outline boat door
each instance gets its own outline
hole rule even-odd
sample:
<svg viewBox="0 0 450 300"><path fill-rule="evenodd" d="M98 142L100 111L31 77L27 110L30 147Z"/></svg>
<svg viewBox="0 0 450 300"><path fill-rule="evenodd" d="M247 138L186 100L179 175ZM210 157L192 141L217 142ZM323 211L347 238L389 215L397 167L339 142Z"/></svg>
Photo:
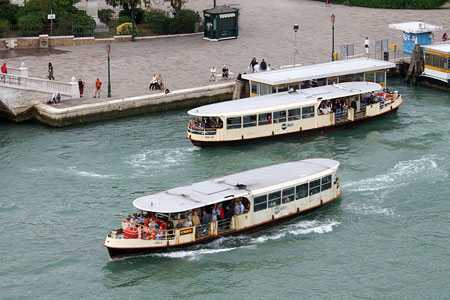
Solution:
<svg viewBox="0 0 450 300"><path fill-rule="evenodd" d="M268 208L271 210L272 214L272 219L276 219L282 216L281 205L281 191L279 191L275 192L269 193L268 198Z"/></svg>

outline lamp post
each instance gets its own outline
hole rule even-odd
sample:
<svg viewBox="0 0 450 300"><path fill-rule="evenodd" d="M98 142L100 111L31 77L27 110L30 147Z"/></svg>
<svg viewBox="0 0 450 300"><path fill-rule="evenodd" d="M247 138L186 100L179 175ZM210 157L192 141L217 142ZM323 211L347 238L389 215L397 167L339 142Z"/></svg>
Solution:
<svg viewBox="0 0 450 300"><path fill-rule="evenodd" d="M131 0L131 2L132 8L131 6L132 12L131 18L132 20L132 24L131 41L134 42L135 42L135 8L134 10L135 6L135 0Z"/></svg>
<svg viewBox="0 0 450 300"><path fill-rule="evenodd" d="M334 61L335 60L334 55L334 31L335 15L333 14L331 15L332 31L332 54L331 52L332 61Z"/></svg>
<svg viewBox="0 0 450 300"><path fill-rule="evenodd" d="M293 31L294 29L295 35L294 52L294 62L293 67L295 67L296 63L297 48L296 43L297 32L299 28L299 25L298 24L294 24Z"/></svg>
<svg viewBox="0 0 450 300"><path fill-rule="evenodd" d="M111 98L111 89L110 72L110 57L111 45L108 43L106 46L106 50L108 54L108 98Z"/></svg>

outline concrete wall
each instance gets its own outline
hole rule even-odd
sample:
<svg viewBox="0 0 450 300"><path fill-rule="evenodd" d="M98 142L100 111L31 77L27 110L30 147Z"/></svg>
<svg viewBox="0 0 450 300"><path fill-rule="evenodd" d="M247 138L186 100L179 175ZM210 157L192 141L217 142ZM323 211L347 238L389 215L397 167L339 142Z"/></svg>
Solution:
<svg viewBox="0 0 450 300"><path fill-rule="evenodd" d="M114 36L113 38L109 38L97 39L93 37L80 38L76 38L73 36L54 36L48 37L48 46L52 47L65 46L74 46L96 44L114 43L123 42L131 42L131 35L123 35L121 36ZM15 38L0 39L0 49L8 49L8 40L14 40L17 48L33 48L40 47L39 37L19 37ZM204 34L202 33L193 33L189 34L181 34L167 35L157 36L137 37L136 40L144 40L174 37Z"/></svg>
<svg viewBox="0 0 450 300"><path fill-rule="evenodd" d="M85 104L64 108L60 108L44 104L39 104L34 107L34 117L45 124L56 127L60 127L127 116L143 114L153 112L192 107L196 107L202 105L231 99L235 85L234 81L226 83L203 87L180 90L172 92L168 94L158 94L119 99L89 104Z"/></svg>

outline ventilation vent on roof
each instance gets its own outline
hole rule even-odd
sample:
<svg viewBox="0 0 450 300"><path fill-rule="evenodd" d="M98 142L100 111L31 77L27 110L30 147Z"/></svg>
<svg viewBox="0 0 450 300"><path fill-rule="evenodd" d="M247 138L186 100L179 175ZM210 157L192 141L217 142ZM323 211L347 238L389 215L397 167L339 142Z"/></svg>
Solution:
<svg viewBox="0 0 450 300"><path fill-rule="evenodd" d="M239 189L245 189L246 187L246 185L244 184L238 184L240 183L236 184L236 186L235 187Z"/></svg>

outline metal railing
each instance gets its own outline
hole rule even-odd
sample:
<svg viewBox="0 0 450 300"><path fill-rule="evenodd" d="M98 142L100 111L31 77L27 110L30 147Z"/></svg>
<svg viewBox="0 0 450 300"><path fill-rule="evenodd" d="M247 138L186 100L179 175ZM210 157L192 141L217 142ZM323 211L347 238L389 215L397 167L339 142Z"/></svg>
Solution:
<svg viewBox="0 0 450 300"><path fill-rule="evenodd" d="M335 113L335 120L336 122L341 121L347 120L348 118L348 112L347 108L339 108L341 109L337 109Z"/></svg>
<svg viewBox="0 0 450 300"><path fill-rule="evenodd" d="M195 134L204 135L216 135L217 131L217 128L201 128L193 126L188 126L188 132Z"/></svg>
<svg viewBox="0 0 450 300"><path fill-rule="evenodd" d="M232 218L228 218L230 219L223 219L218 221L218 232L223 232L231 229Z"/></svg>

